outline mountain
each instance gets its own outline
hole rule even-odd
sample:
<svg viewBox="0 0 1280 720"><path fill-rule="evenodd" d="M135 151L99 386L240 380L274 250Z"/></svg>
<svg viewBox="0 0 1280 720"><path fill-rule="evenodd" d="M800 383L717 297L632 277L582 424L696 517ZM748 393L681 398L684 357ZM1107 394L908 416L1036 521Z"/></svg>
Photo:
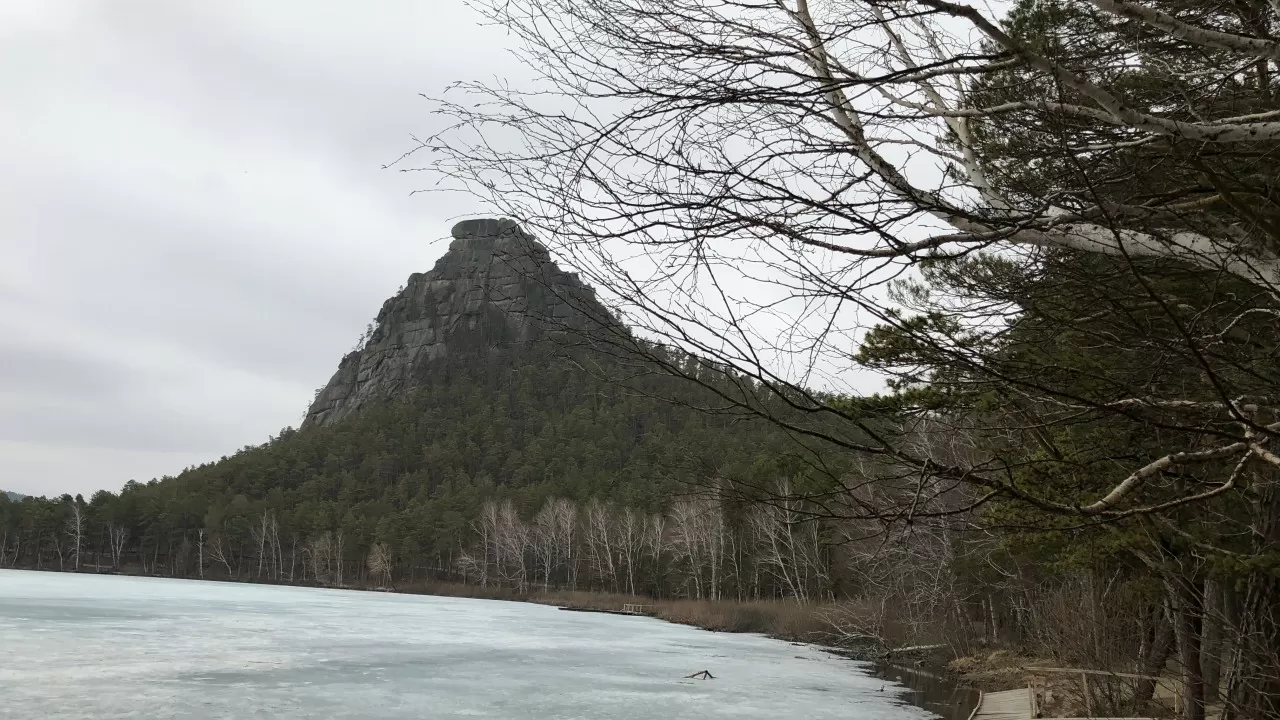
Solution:
<svg viewBox="0 0 1280 720"><path fill-rule="evenodd" d="M411 275L404 288L384 303L366 339L342 359L329 383L318 392L300 429L286 428L264 443L168 477L93 495L84 510L86 552L98 563L178 576L344 582L345 573L366 573L380 548L388 549L394 577L465 579L464 560L481 537L492 539L499 506L504 527L522 537L519 523L569 508L568 550L543 581L620 588L619 560L586 547L586 530L624 532L634 551L641 525L661 533L659 515L692 486L751 487L801 475L813 463L795 452L795 442L771 427L738 415L702 413L691 408L715 404L706 387L670 375L635 358L597 350L626 331L576 276L556 266L546 249L509 219L459 222L448 250L430 271ZM0 502L0 538L23 538L8 550L10 565L40 567L58 566L74 507L56 498L19 504ZM656 591L675 580L663 572L626 578ZM724 538L698 531L722 560ZM767 581L755 578L751 593L771 592ZM664 557L649 569L674 568L675 557ZM703 521L715 515L689 511L681 517Z"/></svg>
<svg viewBox="0 0 1280 720"><path fill-rule="evenodd" d="M580 331L608 319L609 315L575 274L562 271L551 259L546 249L510 219L484 219L463 221L453 227L450 248L430 272L412 274L403 289L384 304L363 346L344 357L332 379L316 396L303 425L331 425L356 412L370 401L413 390L426 382L441 360L524 351L552 332Z"/></svg>
<svg viewBox="0 0 1280 720"><path fill-rule="evenodd" d="M15 502L20 500L26 496L15 492L7 491L0 491L4 494L11 500Z"/></svg>

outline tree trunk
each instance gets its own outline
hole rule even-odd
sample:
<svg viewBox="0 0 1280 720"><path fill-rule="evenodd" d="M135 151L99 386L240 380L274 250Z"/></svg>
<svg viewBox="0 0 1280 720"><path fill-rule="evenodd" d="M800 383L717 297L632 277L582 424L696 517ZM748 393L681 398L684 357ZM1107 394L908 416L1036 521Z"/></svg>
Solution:
<svg viewBox="0 0 1280 720"><path fill-rule="evenodd" d="M1264 571L1256 571L1249 576L1244 600L1240 608L1240 628L1231 658L1224 700L1223 720L1273 720L1280 716L1280 607L1280 580L1270 576Z"/></svg>
<svg viewBox="0 0 1280 720"><path fill-rule="evenodd" d="M1201 620L1202 606L1200 594L1201 584L1185 578L1174 578L1168 583L1173 611L1174 626L1182 675L1182 720L1205 720L1204 693L1204 681L1201 664Z"/></svg>
<svg viewBox="0 0 1280 720"><path fill-rule="evenodd" d="M1219 582L1206 579L1204 589L1204 608L1202 624L1203 641L1201 651L1201 661L1204 683L1205 703L1217 702L1221 677L1221 669L1223 617L1222 591Z"/></svg>
<svg viewBox="0 0 1280 720"><path fill-rule="evenodd" d="M1157 611L1153 636L1141 663L1140 674L1147 676L1159 676L1165 668L1174 646L1174 632L1169 619L1169 610L1167 604ZM1133 704L1133 715L1140 717L1145 716L1149 711L1149 705L1154 695L1156 684L1154 680L1140 679L1135 686Z"/></svg>

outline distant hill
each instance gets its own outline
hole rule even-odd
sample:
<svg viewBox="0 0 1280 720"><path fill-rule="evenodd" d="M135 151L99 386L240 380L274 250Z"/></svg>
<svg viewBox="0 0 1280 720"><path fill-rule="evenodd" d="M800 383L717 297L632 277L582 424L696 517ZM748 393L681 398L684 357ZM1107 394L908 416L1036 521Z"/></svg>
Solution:
<svg viewBox="0 0 1280 720"><path fill-rule="evenodd" d="M10 500L15 501L20 500L26 496L15 492L7 491L0 491L1 492L8 496Z"/></svg>
<svg viewBox="0 0 1280 720"><path fill-rule="evenodd" d="M508 219L459 222L448 251L429 272L412 274L405 287L383 305L369 331L316 396L300 429L287 428L261 445L150 483L129 482L119 495L100 491L85 506L85 553L146 571L178 576L342 582L370 573L408 581L425 576L528 587L536 543L556 542L555 556L539 555L543 584L679 592L704 582L675 575L674 567L707 567L705 582L724 583L726 563L735 563L745 592L773 596L785 591L746 559L747 511L728 503L722 512L701 505L684 507L680 530L659 515L692 488L750 489L801 477L811 470L813 455L797 454L797 441L767 424L732 412L703 413L693 408L723 405L709 386L674 377L604 341L626 332L588 286L553 262L546 248ZM23 535L18 566L57 565L74 507L55 498L0 510L0 534ZM653 549L643 577L627 569L644 544ZM506 543L501 568L491 542L500 535ZM838 457L823 456L823 472L834 472ZM689 538L690 549L674 550L677 538ZM481 544L479 571L471 556Z"/></svg>

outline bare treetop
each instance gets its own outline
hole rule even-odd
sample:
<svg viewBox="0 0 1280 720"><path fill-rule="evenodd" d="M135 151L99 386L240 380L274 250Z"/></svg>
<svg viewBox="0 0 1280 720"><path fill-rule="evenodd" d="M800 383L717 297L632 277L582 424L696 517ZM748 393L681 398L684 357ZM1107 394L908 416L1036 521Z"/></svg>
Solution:
<svg viewBox="0 0 1280 720"><path fill-rule="evenodd" d="M1278 246L1228 181L1227 160L1268 155L1280 137L1280 112L1266 104L1278 43L1268 37L1277 15L1257 2L1243 9L1191 9L1113 0L1058 3L1072 21L1047 30L1039 47L1016 39L1005 22L979 6L935 0L862 2L789 0L519 0L515 2L480 0L477 7L523 40L523 56L546 82L535 89L463 86L469 97L441 105L460 124L422 144L436 150L431 166L503 211L572 242L616 238L643 245L670 260L749 255L756 246L818 249L854 260L910 260L963 253L1000 242L1140 257L1166 257L1239 277L1274 293L1280 285ZM1123 158L1168 157L1206 166L1157 199L1117 193L1097 182ZM1037 133L1014 169L983 140L1017 126ZM1038 168L1054 180L1029 196L1020 191L1017 174ZM803 278L812 272L796 259L791 270ZM860 280L877 274L863 262Z"/></svg>

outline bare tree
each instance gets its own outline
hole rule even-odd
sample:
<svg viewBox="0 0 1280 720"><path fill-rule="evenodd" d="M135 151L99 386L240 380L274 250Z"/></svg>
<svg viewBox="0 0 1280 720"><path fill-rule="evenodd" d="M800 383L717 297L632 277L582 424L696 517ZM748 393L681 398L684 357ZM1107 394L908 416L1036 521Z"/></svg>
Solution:
<svg viewBox="0 0 1280 720"><path fill-rule="evenodd" d="M570 501L559 498L549 498L534 518L531 536L531 543L542 573L544 591L549 589L553 581L553 576L562 565L567 566L571 561L574 530L576 526L576 510Z"/></svg>
<svg viewBox="0 0 1280 720"><path fill-rule="evenodd" d="M312 566L312 575L316 582L324 583L332 581L333 563L333 548L332 533L327 531L310 538L308 553Z"/></svg>
<svg viewBox="0 0 1280 720"><path fill-rule="evenodd" d="M542 81L526 90L465 84L461 88L486 100L484 105L443 102L440 109L460 125L421 144L437 154L432 167L527 223L594 244L604 236L645 245L669 243L712 253L714 242L739 240L775 249L806 267L796 250L813 247L869 266L888 259L957 253L998 241L1132 257L1173 258L1274 290L1280 286L1280 255L1242 209L1234 225L1213 215L1226 196L1188 205L1184 195L1154 206L1103 203L1078 180L1037 198L1010 192L1003 182L1011 172L982 142L1003 121L1075 123L1077 138L1054 154L1097 169L1124 148L1201 145L1200 157L1240 154L1280 139L1276 116L1215 102L1242 81L1269 84L1276 42L1265 37L1278 20L1259 2L1240 13L1225 6L1209 12L1165 11L1146 3L1120 0L1069 3L1084 22L1057 30L1057 45L1080 51L1077 33L1120 34L1126 44L1102 55L1058 55L1018 37L981 9L944 0L880 0L873 2L618 0L584 3L563 0L482 0L476 6L522 41L521 56ZM1127 88L1123 54L1192 59L1192 69L1155 65L1167 92L1143 96ZM1028 91L1021 97L994 103L982 80L1012 78Z"/></svg>
<svg viewBox="0 0 1280 720"><path fill-rule="evenodd" d="M198 577L204 579L205 537L206 532L204 528L200 528L197 532L198 541L197 546Z"/></svg>
<svg viewBox="0 0 1280 720"><path fill-rule="evenodd" d="M66 532L70 543L74 570L79 571L81 563L81 552L83 548L83 539L85 527L85 508L82 500L78 497L68 502L68 516L66 524Z"/></svg>
<svg viewBox="0 0 1280 720"><path fill-rule="evenodd" d="M334 582L339 586L343 586L345 563L345 552L343 531L340 529L332 533L332 539L330 545L331 549L329 555L332 564L332 568L329 573Z"/></svg>
<svg viewBox="0 0 1280 720"><path fill-rule="evenodd" d="M525 552L529 549L529 531L510 500L505 500L500 505L498 511L498 545L497 568L503 581L523 592L526 588L529 576Z"/></svg>
<svg viewBox="0 0 1280 720"><path fill-rule="evenodd" d="M616 539L615 544L618 550L620 560L625 567L627 586L627 592L633 595L637 593L636 577L637 563L641 555L644 543L644 531L645 517L629 507L624 507L616 520Z"/></svg>
<svg viewBox="0 0 1280 720"><path fill-rule="evenodd" d="M367 565L370 575L377 583L388 587L392 586L392 575L393 563L391 551L387 544L382 542L376 542L372 546L367 557Z"/></svg>
<svg viewBox="0 0 1280 720"><path fill-rule="evenodd" d="M814 583L819 589L827 584L827 573L822 556L823 551L817 519L800 511L803 499L793 494L789 480L781 480L778 485L775 500L755 505L750 511L749 524L760 550L757 559L759 564L777 577L787 589L789 594L801 603L810 600Z"/></svg>
<svg viewBox="0 0 1280 720"><path fill-rule="evenodd" d="M617 590L617 575L612 527L615 519L613 509L593 497L586 505L584 511L584 537L587 547L587 557L594 576L599 579L603 588Z"/></svg>
<svg viewBox="0 0 1280 720"><path fill-rule="evenodd" d="M128 529L121 525L113 523L108 523L108 539L113 567L118 570L121 566L125 545L128 538Z"/></svg>
<svg viewBox="0 0 1280 720"><path fill-rule="evenodd" d="M510 500L504 500L500 502L487 501L482 508L481 516L477 524L484 561L480 571L482 585L488 583L488 573L490 566L498 583L524 591L529 577L526 554L530 547L530 533L527 525L522 521Z"/></svg>
<svg viewBox="0 0 1280 720"><path fill-rule="evenodd" d="M480 554L475 560L475 568L478 572L479 580L481 587L487 587L489 578L490 558L496 558L498 551L498 542L497 537L499 521L497 505L492 502L487 502L482 506L480 518L473 525L479 536Z"/></svg>
<svg viewBox="0 0 1280 720"><path fill-rule="evenodd" d="M259 516L251 531L258 550L257 577L261 577L265 565L269 577L279 578L282 571L282 552L279 540L279 526L274 512L265 509Z"/></svg>
<svg viewBox="0 0 1280 720"><path fill-rule="evenodd" d="M482 560L471 553L466 551L463 551L458 554L456 561L456 565L463 578L463 583L474 582L473 578L483 578L485 574L484 563ZM484 586L482 579L482 586Z"/></svg>
<svg viewBox="0 0 1280 720"><path fill-rule="evenodd" d="M232 566L228 559L226 551L223 544L223 538L221 533L214 533L210 545L209 555L211 559L222 564L225 568L229 579L238 579L238 572Z"/></svg>
<svg viewBox="0 0 1280 720"><path fill-rule="evenodd" d="M554 505L556 532L558 540L561 546L561 556L564 560L567 580L571 589L576 589L578 555L575 551L577 537L578 519L578 510L574 503L565 499L558 499Z"/></svg>
<svg viewBox="0 0 1280 720"><path fill-rule="evenodd" d="M293 582L295 578L295 568L298 562L298 555L299 533L295 532L290 534L291 543L290 560L288 576L288 581ZM305 576L305 560L303 566L303 571Z"/></svg>
<svg viewBox="0 0 1280 720"><path fill-rule="evenodd" d="M663 562L666 551L666 517L660 513L654 513L644 517L643 544L651 562L651 576L652 582L658 592L662 592L666 571Z"/></svg>
<svg viewBox="0 0 1280 720"><path fill-rule="evenodd" d="M685 566L688 582L693 586L695 598L719 599L724 555L724 520L718 502L704 498L692 498L678 501L672 505L670 521L672 536L670 544L675 559Z"/></svg>

